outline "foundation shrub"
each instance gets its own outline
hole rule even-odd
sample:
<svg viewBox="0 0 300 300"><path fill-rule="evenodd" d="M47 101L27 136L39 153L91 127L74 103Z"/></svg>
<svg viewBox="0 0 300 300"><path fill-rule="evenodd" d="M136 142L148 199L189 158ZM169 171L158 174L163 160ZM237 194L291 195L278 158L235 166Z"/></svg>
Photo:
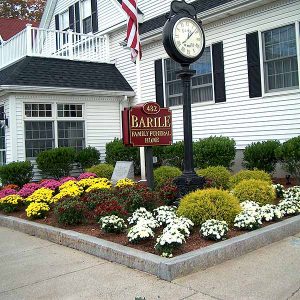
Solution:
<svg viewBox="0 0 300 300"><path fill-rule="evenodd" d="M89 147L91 146L88 147L83 149L79 151L76 155L76 161L79 165L79 166L82 170L82 171L95 165L99 164L100 160L100 152L94 147Z"/></svg>
<svg viewBox="0 0 300 300"><path fill-rule="evenodd" d="M211 166L223 166L227 168L230 168L235 157L236 153L235 145L235 141L228 137L216 136L213 136L194 142L194 158L195 166L202 169Z"/></svg>
<svg viewBox="0 0 300 300"><path fill-rule="evenodd" d="M44 175L52 177L58 179L64 176L68 176L73 167L73 165L75 162L76 152L74 148L66 147L60 147L53 149L47 150L39 153L36 160L38 168L41 170Z"/></svg>
<svg viewBox="0 0 300 300"><path fill-rule="evenodd" d="M234 221L235 217L241 210L239 202L237 198L229 192L227 191L211 188L212 189L198 190L189 194L182 198L179 206L177 211L178 215L189 218L194 224L200 226L208 220L212 219L216 219L221 221L225 221L229 224L232 225Z"/></svg>
<svg viewBox="0 0 300 300"><path fill-rule="evenodd" d="M229 187L229 182L231 175L230 171L224 167L222 166L216 166L214 167L209 167L204 169L196 170L198 171L196 173L200 176L204 176L205 180L209 181L210 186L215 188L228 189Z"/></svg>
<svg viewBox="0 0 300 300"><path fill-rule="evenodd" d="M22 186L27 183L28 183L32 180L33 176L33 168L32 164L28 161L23 161L25 162L12 162L6 165L0 166L0 180L3 186L4 185L13 184L21 187Z"/></svg>
<svg viewBox="0 0 300 300"><path fill-rule="evenodd" d="M258 142L247 146L244 151L243 166L248 169L252 170L256 169L260 170L264 170L266 172L270 173L274 172L276 165L278 160L275 154L276 150L280 147L280 142L276 140L272 140L268 141Z"/></svg>
<svg viewBox="0 0 300 300"><path fill-rule="evenodd" d="M232 188L234 187L241 182L241 181L250 179L261 180L265 181L270 184L272 183L271 176L271 175L261 170L241 170L230 178L230 185Z"/></svg>
<svg viewBox="0 0 300 300"><path fill-rule="evenodd" d="M163 149L162 160L162 165L167 166L172 166L182 169L183 165L184 155L184 145L183 141L178 141L180 142L173 143L173 144L169 146L165 146Z"/></svg>
<svg viewBox="0 0 300 300"><path fill-rule="evenodd" d="M60 202L55 206L54 211L56 217L59 223L66 225L72 225L81 224L85 222L86 221L86 217L87 211L85 205L77 198L70 197L66 197Z"/></svg>
<svg viewBox="0 0 300 300"><path fill-rule="evenodd" d="M181 175L182 173L180 169L176 167L168 166L163 166L154 170L154 178L156 186L159 187L163 186L167 181L172 180Z"/></svg>
<svg viewBox="0 0 300 300"><path fill-rule="evenodd" d="M276 151L276 157L280 160L283 165L283 168L297 180L297 184L300 185L300 136L293 138L283 143Z"/></svg>
<svg viewBox="0 0 300 300"><path fill-rule="evenodd" d="M233 194L237 197L240 202L243 202L247 200L256 202L262 205L271 204L273 204L276 199L276 193L273 187L270 183L266 181L253 179L248 179L250 180L244 180L237 184L233 190Z"/></svg>
<svg viewBox="0 0 300 300"><path fill-rule="evenodd" d="M123 218L127 217L128 213L127 212L124 208L118 201L116 197L112 198L110 200L104 201L98 205L97 206L94 211L94 216L97 222L98 221L103 217L113 215Z"/></svg>
<svg viewBox="0 0 300 300"><path fill-rule="evenodd" d="M114 170L114 166L110 164L97 164L99 165L95 165L85 170L88 172L94 173L100 178L106 178L110 180L112 176Z"/></svg>
<svg viewBox="0 0 300 300"><path fill-rule="evenodd" d="M133 161L134 165L135 173L138 174L140 170L139 152L139 148L135 147L125 147L123 144L122 140L115 138L114 140L106 144L106 163L110 164L114 166L115 166L116 162L119 161Z"/></svg>

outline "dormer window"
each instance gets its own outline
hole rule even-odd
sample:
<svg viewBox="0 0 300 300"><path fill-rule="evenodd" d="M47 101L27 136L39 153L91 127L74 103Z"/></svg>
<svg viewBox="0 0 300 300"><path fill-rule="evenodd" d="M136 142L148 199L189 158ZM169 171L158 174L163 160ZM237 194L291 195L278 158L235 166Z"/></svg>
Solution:
<svg viewBox="0 0 300 300"><path fill-rule="evenodd" d="M90 33L93 31L92 24L92 18L91 1L89 0L86 0L82 1L82 19L83 33L88 34L86 33Z"/></svg>

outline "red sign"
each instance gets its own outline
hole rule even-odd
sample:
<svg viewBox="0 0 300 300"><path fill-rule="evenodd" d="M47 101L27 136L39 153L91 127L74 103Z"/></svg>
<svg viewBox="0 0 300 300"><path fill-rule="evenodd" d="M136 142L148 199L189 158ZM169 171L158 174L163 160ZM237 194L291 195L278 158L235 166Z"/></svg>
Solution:
<svg viewBox="0 0 300 300"><path fill-rule="evenodd" d="M149 102L144 104L140 104L134 107L123 111L123 141L125 145L137 147L155 146L168 145L172 145L172 112L167 108L161 108L157 103L153 102Z"/></svg>

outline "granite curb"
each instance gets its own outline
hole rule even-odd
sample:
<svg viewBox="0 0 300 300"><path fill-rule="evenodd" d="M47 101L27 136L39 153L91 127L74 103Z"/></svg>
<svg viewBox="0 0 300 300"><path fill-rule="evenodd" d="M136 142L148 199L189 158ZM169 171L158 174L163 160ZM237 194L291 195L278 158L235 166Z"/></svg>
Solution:
<svg viewBox="0 0 300 300"><path fill-rule="evenodd" d="M161 279L171 281L177 278L199 270L203 270L212 266L245 254L282 239L300 232L300 215L288 219L268 226L212 245L207 247L184 254L171 259L163 258L153 254L134 249L94 237L69 230L62 229L9 216L0 215L0 226L6 227L59 244L96 256L109 261L114 262L155 275Z"/></svg>

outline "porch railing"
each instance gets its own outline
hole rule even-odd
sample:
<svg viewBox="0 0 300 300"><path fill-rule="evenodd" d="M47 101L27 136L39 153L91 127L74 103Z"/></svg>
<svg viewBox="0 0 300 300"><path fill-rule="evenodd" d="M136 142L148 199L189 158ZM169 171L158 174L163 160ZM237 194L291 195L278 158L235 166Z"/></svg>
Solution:
<svg viewBox="0 0 300 300"><path fill-rule="evenodd" d="M102 36L98 36L90 34L85 34L75 33L70 30L66 31L53 30L37 28L28 25L25 29L7 41L0 45L0 70L26 56L31 56L48 57L65 59L98 62L109 62L109 39L107 35Z"/></svg>

